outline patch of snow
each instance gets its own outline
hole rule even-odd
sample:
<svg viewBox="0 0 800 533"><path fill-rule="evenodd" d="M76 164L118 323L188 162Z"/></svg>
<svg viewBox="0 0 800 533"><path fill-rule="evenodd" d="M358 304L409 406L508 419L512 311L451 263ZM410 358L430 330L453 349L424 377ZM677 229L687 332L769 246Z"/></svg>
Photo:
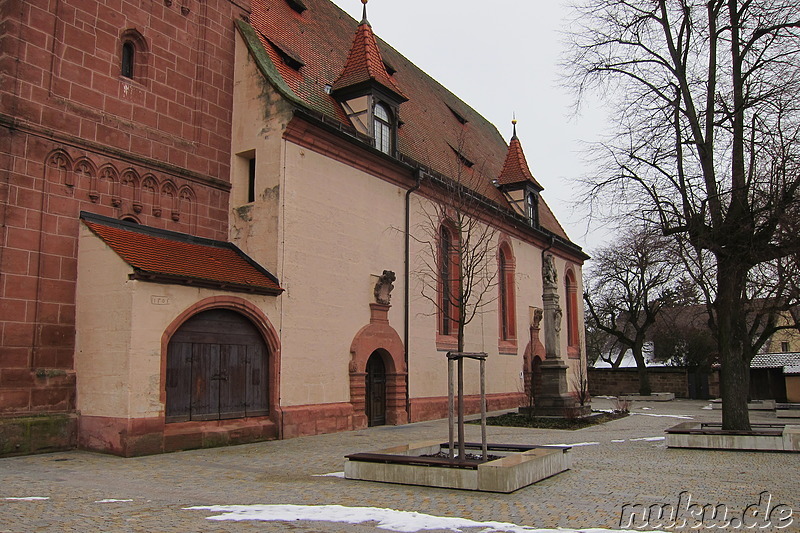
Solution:
<svg viewBox="0 0 800 533"><path fill-rule="evenodd" d="M331 477L344 478L345 476L344 472L331 472L333 473L321 474L314 475L311 477Z"/></svg>
<svg viewBox="0 0 800 533"><path fill-rule="evenodd" d="M38 497L35 496L31 497L5 497L4 500L21 501L35 501L48 500L51 498L47 497Z"/></svg>
<svg viewBox="0 0 800 533"><path fill-rule="evenodd" d="M131 502L134 500L132 499L105 499L101 500L98 500L93 503L107 503L126 502Z"/></svg>
<svg viewBox="0 0 800 533"><path fill-rule="evenodd" d="M684 415L676 415L662 414L640 413L633 413L632 411L631 415L636 415L656 417L665 417L682 419L693 420L694 418L690 416Z"/></svg>
<svg viewBox="0 0 800 533"><path fill-rule="evenodd" d="M610 442L615 443L621 443L625 442L625 439L614 439Z"/></svg>
<svg viewBox="0 0 800 533"><path fill-rule="evenodd" d="M576 447L585 446L598 445L601 443L597 442L580 442L582 443L562 444L554 444L544 445L545 447L550 446L556 447L557 446L563 446Z"/></svg>
<svg viewBox="0 0 800 533"><path fill-rule="evenodd" d="M420 531L447 530L456 533L462 532L462 528L484 528L481 533L501 532L510 533L621 533L632 530L612 530L596 528L582 529L538 529L509 523L492 521L482 522L453 517L439 517L422 513L370 507L348 507L337 505L308 506L307 505L235 505L199 506L183 508L187 510L205 510L223 514L207 517L210 520L225 520L240 521L247 520L270 521L310 521L361 524L367 522L377 522L376 528L403 533L415 533Z"/></svg>
<svg viewBox="0 0 800 533"><path fill-rule="evenodd" d="M711 410L713 409L713 405L711 404L709 404L705 406L700 409L707 410Z"/></svg>
<svg viewBox="0 0 800 533"><path fill-rule="evenodd" d="M592 409L593 412L600 412L609 413L613 413L616 412L612 409Z"/></svg>
<svg viewBox="0 0 800 533"><path fill-rule="evenodd" d="M636 438L628 439L631 441L661 441L665 440L665 437L661 436L657 437L648 437Z"/></svg>
<svg viewBox="0 0 800 533"><path fill-rule="evenodd" d="M649 407L642 407L639 409L644 410L650 410L653 408Z"/></svg>

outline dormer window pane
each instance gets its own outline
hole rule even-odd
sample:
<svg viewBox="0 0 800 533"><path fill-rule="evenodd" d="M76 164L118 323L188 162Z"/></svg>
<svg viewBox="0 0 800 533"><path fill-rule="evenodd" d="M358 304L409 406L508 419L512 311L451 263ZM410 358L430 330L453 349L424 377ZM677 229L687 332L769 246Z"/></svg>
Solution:
<svg viewBox="0 0 800 533"><path fill-rule="evenodd" d="M526 205L527 209L527 217L530 224L534 226L538 226L538 207L537 196L533 193L529 193L527 199Z"/></svg>
<svg viewBox="0 0 800 533"><path fill-rule="evenodd" d="M387 154L391 154L391 124L389 112L383 104L377 103L374 108L374 119L373 123L375 142L375 146L381 151Z"/></svg>

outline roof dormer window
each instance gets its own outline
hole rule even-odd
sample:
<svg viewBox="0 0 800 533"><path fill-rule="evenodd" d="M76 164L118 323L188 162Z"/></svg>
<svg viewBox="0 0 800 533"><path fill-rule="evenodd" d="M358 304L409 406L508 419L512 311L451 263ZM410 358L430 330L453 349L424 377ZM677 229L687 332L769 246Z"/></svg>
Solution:
<svg viewBox="0 0 800 533"><path fill-rule="evenodd" d="M457 158L465 167L470 168L474 167L474 162L469 159L459 150L455 148L451 144L451 148L455 154Z"/></svg>
<svg viewBox="0 0 800 533"><path fill-rule="evenodd" d="M460 124L464 125L469 121L464 117L454 109L448 105L448 108Z"/></svg>
<svg viewBox="0 0 800 533"><path fill-rule="evenodd" d="M293 10L299 14L302 14L307 8L304 3L300 0L286 0L287 3Z"/></svg>
<svg viewBox="0 0 800 533"><path fill-rule="evenodd" d="M391 116L389 109L383 104L379 102L375 104L373 112L373 128L375 147L382 152L388 154L392 154L392 134L393 130Z"/></svg>
<svg viewBox="0 0 800 533"><path fill-rule="evenodd" d="M285 46L279 44L272 40L268 39L269 43L284 63L294 70L299 71L301 67L305 66L304 61L295 53L291 51Z"/></svg>

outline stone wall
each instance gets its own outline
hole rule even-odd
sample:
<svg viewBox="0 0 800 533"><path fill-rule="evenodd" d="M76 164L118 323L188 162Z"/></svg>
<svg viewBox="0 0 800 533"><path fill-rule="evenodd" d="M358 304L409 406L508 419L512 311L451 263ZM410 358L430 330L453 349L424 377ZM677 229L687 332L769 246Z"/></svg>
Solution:
<svg viewBox="0 0 800 533"><path fill-rule="evenodd" d="M628 394L638 394L639 386L638 370L635 368L601 369L589 368L589 388L591 396L618 396ZM673 392L677 398L688 398L692 396L691 376L688 368L672 367L655 367L648 369L650 384L653 392ZM719 397L719 382L718 371L713 371L708 378L708 397Z"/></svg>

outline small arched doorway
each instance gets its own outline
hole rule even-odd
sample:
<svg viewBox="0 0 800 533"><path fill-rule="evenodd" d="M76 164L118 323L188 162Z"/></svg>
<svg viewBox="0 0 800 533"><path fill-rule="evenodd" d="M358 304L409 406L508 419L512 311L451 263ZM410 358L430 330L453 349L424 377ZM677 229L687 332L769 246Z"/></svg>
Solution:
<svg viewBox="0 0 800 533"><path fill-rule="evenodd" d="M165 422L216 420L269 415L269 351L265 342L255 325L240 313L225 309L211 309L194 315L181 325L170 339L167 350Z"/></svg>
<svg viewBox="0 0 800 533"><path fill-rule="evenodd" d="M385 425L386 421L386 371L383 356L377 349L371 355L366 366L366 415L369 426Z"/></svg>

